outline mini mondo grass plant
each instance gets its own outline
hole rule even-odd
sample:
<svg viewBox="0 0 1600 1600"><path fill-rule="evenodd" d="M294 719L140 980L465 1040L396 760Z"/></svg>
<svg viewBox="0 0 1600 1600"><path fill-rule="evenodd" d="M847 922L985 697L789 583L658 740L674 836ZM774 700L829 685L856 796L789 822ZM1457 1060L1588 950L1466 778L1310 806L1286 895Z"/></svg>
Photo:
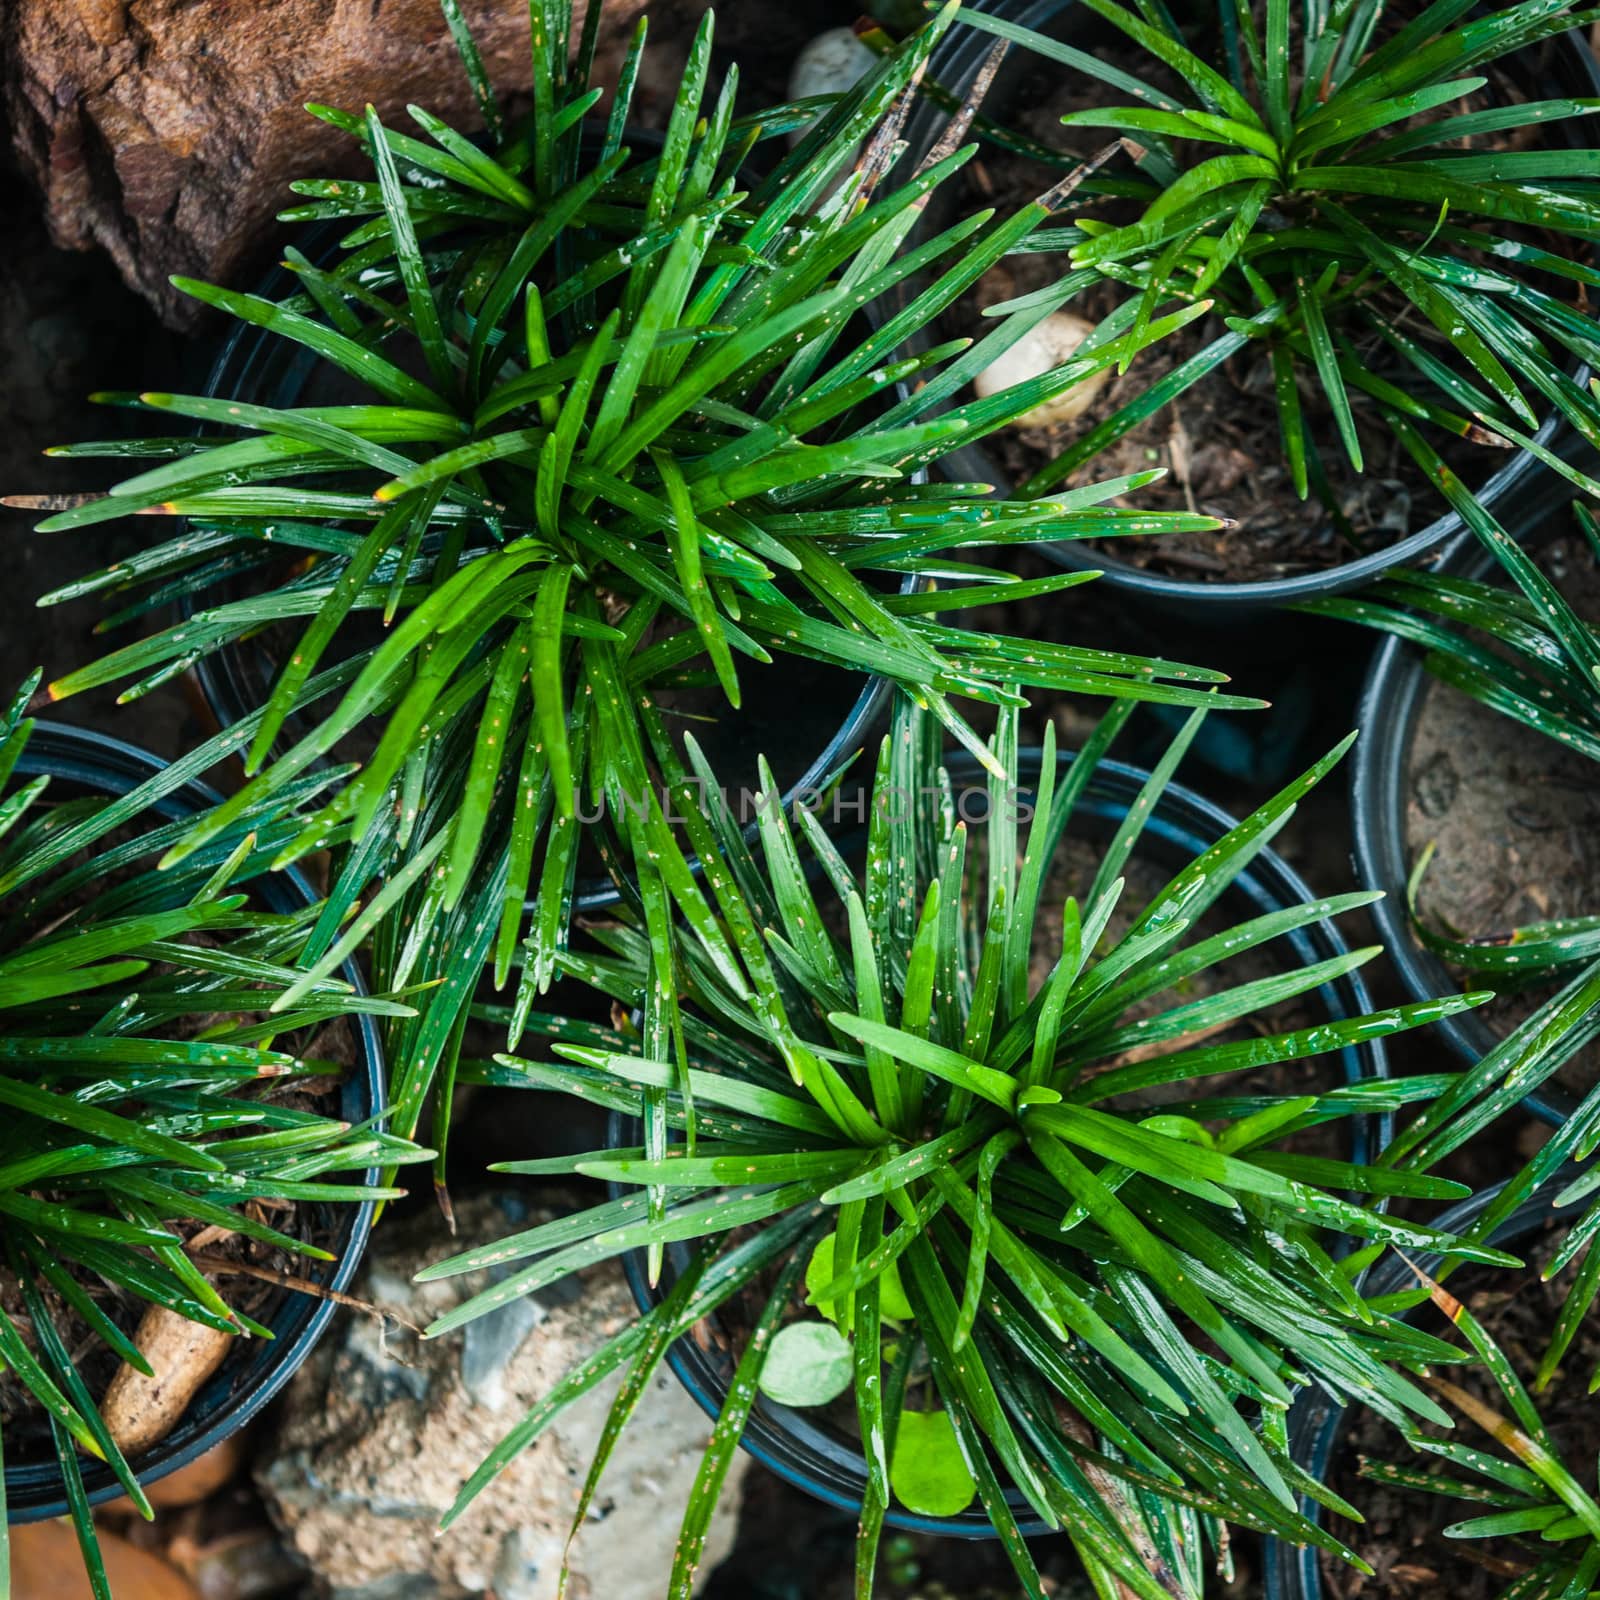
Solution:
<svg viewBox="0 0 1600 1600"><path fill-rule="evenodd" d="M1134 59L1131 66L978 10L963 8L962 20L1103 84L1106 104L1064 115L1066 125L1112 129L1134 141L1135 163L1111 164L1082 190L1101 196L1065 224L1040 230L1024 248L1066 252L1074 291L1106 279L1124 287L1136 330L1170 302L1212 306L1225 327L1213 341L1083 435L1030 479L1022 492L1042 495L1254 341L1268 346L1285 460L1300 498L1313 491L1340 517L1325 463L1335 451L1363 470L1357 407L1388 425L1430 482L1456 506L1467 494L1437 450L1450 435L1523 449L1585 487L1591 480L1534 439L1542 413L1555 411L1590 444L1600 442L1600 403L1573 373L1600 354L1585 298L1600 282L1589 256L1600 231L1600 156L1575 122L1600 110L1600 98L1540 98L1495 76L1595 14L1568 0L1528 0L1493 8L1457 0L1403 6L1376 0L1294 7L1286 0L1188 7L1082 0ZM1304 402L1317 394L1330 424L1316 437Z"/></svg>
<svg viewBox="0 0 1600 1600"><path fill-rule="evenodd" d="M697 689L734 715L749 674L785 656L900 683L962 744L989 759L955 702L1017 703L1021 685L1192 705L1221 675L1129 655L975 632L945 622L967 584L1015 600L1070 587L1081 574L1026 583L960 558L974 545L1216 527L1209 517L1143 514L1102 504L1149 481L1144 473L1028 503L985 503L986 487L928 481L941 455L1187 321L1195 308L1114 330L1061 371L936 416L976 369L963 341L901 361L896 348L1046 217L1059 195L1002 220L984 212L904 249L924 201L970 150L886 186L912 86L953 5L835 100L735 115L736 72L708 99L711 18L698 31L660 148L626 143L642 29L608 119L590 118L597 4L574 50L569 4L535 0L533 112L507 124L453 6L446 9L491 131L478 145L414 107L415 133L315 107L367 150L375 176L298 184L309 202L288 214L349 227L317 260L289 252L302 289L282 301L184 281L201 302L290 342L367 396L355 404L272 407L243 396L114 395L112 401L200 424L189 436L68 446L58 454L136 456L142 469L107 495L47 519L47 533L137 513L184 518L181 532L46 598L120 592L122 625L182 601L184 619L50 685L54 697L121 680L125 700L264 629L290 630L278 677L244 751L250 781L168 852L178 862L325 761L349 760L278 861L357 840L346 905L374 884L461 924L454 941L414 923L409 948L464 949L456 968L491 962L500 985L519 964L530 1004L565 943L582 838L625 892L650 870L642 798L677 759L664 690ZM416 1107L458 1040L459 984L418 1023L396 1066ZM932 281L902 316L875 328L865 312L894 283L925 271Z"/></svg>
<svg viewBox="0 0 1600 1600"><path fill-rule="evenodd" d="M333 1260L324 1248L263 1221L263 1201L275 1215L401 1194L340 1178L424 1155L371 1123L360 1127L310 1110L295 1089L343 1069L302 1052L323 1024L358 1013L403 1010L393 1001L361 997L336 978L315 981L297 1004L273 1016L268 1006L300 977L299 962L321 908L313 903L294 913L266 910L248 888L297 824L254 807L174 870L157 871L154 860L191 826L187 816L166 822L147 808L182 785L183 763L123 796L57 797L48 773L24 782L13 776L34 725L22 715L37 676L0 721L0 1105L6 1110L0 1145L0 1275L10 1287L0 1308L0 1358L11 1386L8 1418L33 1405L47 1429L95 1593L108 1593L80 1463L84 1455L104 1462L142 1515L152 1509L82 1369L87 1353L106 1349L137 1372L152 1373L133 1326L140 1309L158 1308L223 1333L271 1338L271 1330L231 1306L188 1250L202 1229L274 1248L307 1260Z"/></svg>
<svg viewBox="0 0 1600 1600"><path fill-rule="evenodd" d="M1290 1098L1212 1081L1421 1026L1482 998L1457 996L1289 1030L1214 1036L1358 967L1371 949L1232 982L1218 964L1371 899L1352 894L1289 907L1210 933L1200 923L1343 752L1337 749L1189 863L1110 934L1140 834L1205 712L1194 713L1101 852L1092 889L1063 908L1063 932L1041 978L1033 949L1047 869L1130 706L1114 707L1069 765L1045 745L1039 789L1021 805L1016 714L1005 711L988 753L986 849L968 851L969 798L942 775L938 721L902 701L879 758L868 834L854 866L811 814L764 808L757 855L726 811L681 805L706 868L706 889L680 878L683 933L674 952L637 917L594 928L601 952L568 951L560 967L610 995L629 1022L608 1028L536 1013L525 1020L557 1060L506 1054L471 1070L484 1081L568 1092L614 1112L639 1143L565 1160L509 1164L516 1173L574 1172L623 1186L621 1196L426 1269L428 1280L493 1265L505 1275L427 1330L440 1336L582 1266L644 1249L653 1277L676 1245L658 1300L535 1406L465 1484L448 1522L573 1399L627 1367L573 1527L581 1524L617 1434L668 1348L719 1308L740 1307L743 1346L691 1498L668 1592L688 1596L719 1487L760 1393L822 1400L849 1374L865 1498L858 1551L858 1592L870 1594L880 1528L893 1503L952 1513L975 1496L1005 1541L1027 1595L1042 1593L1017 1517L1066 1529L1100 1584L1153 1599L1204 1584L1202 1523L1232 1522L1343 1551L1295 1509L1300 1492L1333 1503L1289 1459L1284 1415L1297 1386L1312 1381L1395 1419L1444 1415L1401 1367L1458 1358L1454 1349L1364 1305L1357 1269L1385 1246L1450 1249L1451 1238L1345 1195L1447 1197L1460 1185L1299 1151L1291 1140L1312 1126L1436 1093L1438 1080L1370 1081ZM1509 1261L1493 1248L1466 1247L1467 1259Z"/></svg>

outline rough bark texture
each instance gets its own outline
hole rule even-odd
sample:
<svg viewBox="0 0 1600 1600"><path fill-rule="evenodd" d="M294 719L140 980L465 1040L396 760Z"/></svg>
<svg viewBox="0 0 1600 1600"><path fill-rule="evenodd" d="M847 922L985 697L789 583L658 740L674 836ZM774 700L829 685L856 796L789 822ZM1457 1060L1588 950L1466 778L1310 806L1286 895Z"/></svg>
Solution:
<svg viewBox="0 0 1600 1600"><path fill-rule="evenodd" d="M359 112L370 100L385 118L410 124L403 107L416 102L464 129L477 126L472 100L437 0L13 0L1 9L0 58L7 118L21 164L42 188L52 236L65 248L105 247L129 282L175 326L189 325L195 310L167 281L173 272L238 284L275 238L273 215L290 199L285 186L291 178L359 170L363 159L353 142L303 111L308 99ZM530 74L527 7L516 0L462 0L462 7L495 84L506 94L527 90ZM609 0L605 26L609 36L631 24L646 0Z"/></svg>

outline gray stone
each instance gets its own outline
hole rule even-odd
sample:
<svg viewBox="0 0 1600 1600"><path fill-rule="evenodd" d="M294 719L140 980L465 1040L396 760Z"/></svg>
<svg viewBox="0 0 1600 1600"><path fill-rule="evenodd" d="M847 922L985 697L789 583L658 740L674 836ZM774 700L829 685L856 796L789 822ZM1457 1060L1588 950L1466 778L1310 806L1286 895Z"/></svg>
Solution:
<svg viewBox="0 0 1600 1600"><path fill-rule="evenodd" d="M276 1518L330 1600L459 1600L492 1593L496 1600L553 1600L570 1521L619 1378L572 1406L488 1488L447 1535L435 1537L437 1522L480 1459L562 1376L632 1318L634 1307L617 1265L592 1269L554 1292L520 1299L459 1333L426 1342L388 1322L346 1311L290 1387L279 1432L263 1452L256 1477ZM588 1521L572 1548L571 1600L660 1600L691 1482L713 1424L664 1368L647 1392L614 1455ZM507 1196L460 1202L454 1240L433 1215L380 1227L354 1293L412 1323L426 1324L493 1280L487 1272L417 1286L412 1276L429 1263L544 1220ZM747 1458L740 1454L714 1521L700 1570L710 1572L731 1546Z"/></svg>

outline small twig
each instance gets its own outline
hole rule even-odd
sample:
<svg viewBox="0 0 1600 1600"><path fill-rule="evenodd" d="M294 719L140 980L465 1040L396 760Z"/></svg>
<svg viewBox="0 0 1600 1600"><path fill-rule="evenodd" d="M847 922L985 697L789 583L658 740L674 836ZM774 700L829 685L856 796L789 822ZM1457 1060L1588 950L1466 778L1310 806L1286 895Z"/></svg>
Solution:
<svg viewBox="0 0 1600 1600"><path fill-rule="evenodd" d="M248 1263L225 1258L197 1255L192 1258L195 1266L204 1271L223 1276L245 1276L333 1303L383 1321L392 1321L420 1337L423 1330L402 1316L350 1295L330 1289L311 1280Z"/></svg>
<svg viewBox="0 0 1600 1600"><path fill-rule="evenodd" d="M1206 573L1219 573L1226 571L1226 564L1217 557L1206 552L1176 549L1162 551L1162 560L1166 563Z"/></svg>
<svg viewBox="0 0 1600 1600"><path fill-rule="evenodd" d="M1181 1034L1174 1040L1155 1041L1142 1045L1134 1046L1112 1058L1103 1070L1110 1070L1152 1059L1175 1048L1185 1049L1190 1048L1225 1030L1234 1024L1227 1020Z"/></svg>
<svg viewBox="0 0 1600 1600"><path fill-rule="evenodd" d="M185 1248L191 1252L201 1251L208 1247L236 1236L236 1231L219 1225L210 1225L200 1230L187 1243Z"/></svg>
<svg viewBox="0 0 1600 1600"><path fill-rule="evenodd" d="M38 928L29 938L29 942L36 944L51 936L72 919L78 908L70 908ZM45 710L54 703L47 689L40 689L29 703L28 711Z"/></svg>
<svg viewBox="0 0 1600 1600"><path fill-rule="evenodd" d="M1182 488L1190 514L1197 513L1197 507L1191 475L1192 461L1189 436L1183 422L1179 407L1175 401L1172 407L1172 422L1169 430L1168 447L1174 476Z"/></svg>

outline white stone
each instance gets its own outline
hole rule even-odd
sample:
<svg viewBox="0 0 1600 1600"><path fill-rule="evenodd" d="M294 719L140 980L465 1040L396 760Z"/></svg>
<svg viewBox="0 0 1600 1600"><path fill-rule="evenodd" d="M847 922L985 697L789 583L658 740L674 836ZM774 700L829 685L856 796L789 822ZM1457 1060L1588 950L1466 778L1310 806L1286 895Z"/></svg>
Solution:
<svg viewBox="0 0 1600 1600"><path fill-rule="evenodd" d="M621 1374L570 1407L486 1490L442 1538L434 1530L468 1474L529 1407L635 1314L620 1268L613 1262L507 1306L457 1333L426 1341L346 1309L289 1388L280 1429L261 1454L256 1477L289 1542L312 1569L320 1590L344 1600L461 1600L491 1591L499 1600L554 1600L566 1533ZM616 1448L585 1527L573 1545L569 1600L660 1600L689 1490L713 1424L662 1365ZM472 1197L457 1206L458 1237L451 1239L435 1214L380 1227L354 1294L422 1324L488 1284L485 1272L415 1286L412 1275L433 1261L546 1220L539 1212L508 1216L497 1201ZM709 1574L731 1549L748 1456L737 1453L699 1570Z"/></svg>
<svg viewBox="0 0 1600 1600"><path fill-rule="evenodd" d="M1071 312L1052 312L975 377L973 385L979 397L987 397L1063 366L1095 330L1095 325ZM1020 416L1012 426L1040 427L1073 422L1086 411L1111 377L1110 367L1101 369Z"/></svg>
<svg viewBox="0 0 1600 1600"><path fill-rule="evenodd" d="M795 100L846 92L871 70L878 60L874 52L856 36L852 28L845 26L827 30L811 39L797 55L788 82L788 96Z"/></svg>

